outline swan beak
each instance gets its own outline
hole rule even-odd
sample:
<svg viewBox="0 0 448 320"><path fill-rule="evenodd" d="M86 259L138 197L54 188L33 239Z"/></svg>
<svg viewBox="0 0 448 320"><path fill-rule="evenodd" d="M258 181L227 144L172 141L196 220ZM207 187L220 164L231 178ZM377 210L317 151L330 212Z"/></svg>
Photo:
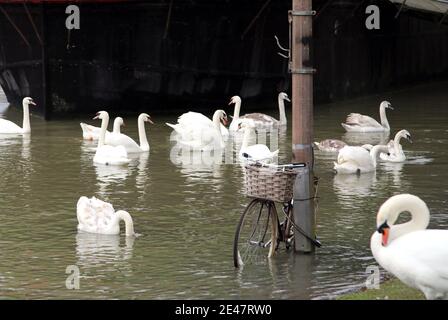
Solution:
<svg viewBox="0 0 448 320"><path fill-rule="evenodd" d="M286 101L291 102L290 98L289 97L285 97L285 99Z"/></svg>
<svg viewBox="0 0 448 320"><path fill-rule="evenodd" d="M36 106L36 103L34 101L30 101L30 104Z"/></svg>
<svg viewBox="0 0 448 320"><path fill-rule="evenodd" d="M388 108L392 110L394 110L394 108L390 105L388 105Z"/></svg>
<svg viewBox="0 0 448 320"><path fill-rule="evenodd" d="M229 123L228 122L227 116L226 118L223 118L222 121L224 126L225 126Z"/></svg>
<svg viewBox="0 0 448 320"><path fill-rule="evenodd" d="M410 143L414 143L413 142L410 136L408 136L407 139Z"/></svg>
<svg viewBox="0 0 448 320"><path fill-rule="evenodd" d="M146 121L147 122L151 123L149 124L154 124L154 122L149 118L147 118Z"/></svg>
<svg viewBox="0 0 448 320"><path fill-rule="evenodd" d="M383 246L387 246L389 238L390 230L390 228L386 221L379 227L378 227L377 231L382 234L382 244Z"/></svg>
<svg viewBox="0 0 448 320"><path fill-rule="evenodd" d="M228 103L228 105L230 105L234 103L233 99L229 101L231 102Z"/></svg>
<svg viewBox="0 0 448 320"><path fill-rule="evenodd" d="M96 113L96 116L92 119L94 120L99 119L100 113Z"/></svg>
<svg viewBox="0 0 448 320"><path fill-rule="evenodd" d="M387 228L383 230L382 237L382 244L383 246L387 246L388 242L390 229L388 228Z"/></svg>

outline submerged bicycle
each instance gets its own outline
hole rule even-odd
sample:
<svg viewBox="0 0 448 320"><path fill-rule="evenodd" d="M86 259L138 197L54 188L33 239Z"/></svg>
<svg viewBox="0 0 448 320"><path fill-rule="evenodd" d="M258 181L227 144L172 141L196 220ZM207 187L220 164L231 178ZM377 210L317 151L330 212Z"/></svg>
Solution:
<svg viewBox="0 0 448 320"><path fill-rule="evenodd" d="M246 196L253 198L244 210L240 218L236 231L234 240L233 253L234 266L237 268L249 263L263 262L267 257L271 257L279 247L280 243L284 243L287 250L293 245L295 232L299 232L313 243L317 247L321 246L320 242L306 234L300 227L295 224L293 217L293 192L294 182L299 170L307 165L300 162L282 165L267 164L256 161L248 161L245 167ZM276 203L280 204L284 219L279 218Z"/></svg>

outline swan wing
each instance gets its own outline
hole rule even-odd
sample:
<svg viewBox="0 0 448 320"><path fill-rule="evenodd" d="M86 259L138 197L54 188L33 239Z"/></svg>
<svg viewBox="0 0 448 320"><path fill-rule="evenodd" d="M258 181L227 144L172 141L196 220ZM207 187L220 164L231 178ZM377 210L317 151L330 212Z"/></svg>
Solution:
<svg viewBox="0 0 448 320"><path fill-rule="evenodd" d="M346 124L352 126L366 127L381 128L382 128L382 125L377 121L371 117L357 113L352 113L347 116L345 125Z"/></svg>
<svg viewBox="0 0 448 320"><path fill-rule="evenodd" d="M269 127L278 125L279 121L272 117L268 115L261 113L252 113L241 116L240 119L245 119L252 120L254 123L256 127Z"/></svg>
<svg viewBox="0 0 448 320"><path fill-rule="evenodd" d="M0 117L0 133L3 134L14 134L23 133L23 129L21 127L14 123L8 120L2 119Z"/></svg>
<svg viewBox="0 0 448 320"><path fill-rule="evenodd" d="M279 151L279 150L272 152L270 150L266 145L261 144L257 144L255 145L249 146L245 148L240 151L240 154L247 153L250 157L251 159L256 161L263 160L267 160L271 159L277 155Z"/></svg>
<svg viewBox="0 0 448 320"><path fill-rule="evenodd" d="M191 112L191 111L181 115L178 119L178 124L183 125L181 126L201 125L207 125L212 124L212 120L204 115L200 113L196 112Z"/></svg>
<svg viewBox="0 0 448 320"><path fill-rule="evenodd" d="M102 164L113 165L120 165L129 163L131 159L128 159L128 155L126 149L122 146L115 146L105 145L97 149L94 158L94 162Z"/></svg>
<svg viewBox="0 0 448 320"><path fill-rule="evenodd" d="M77 209L78 229L82 231L93 233L111 234L115 233L118 225L118 220L116 216L115 211L112 205L108 203L95 198L96 197L88 198L84 196L78 200Z"/></svg>
<svg viewBox="0 0 448 320"><path fill-rule="evenodd" d="M141 149L139 145L133 139L126 135L121 133L111 133L106 135L106 137L105 141L106 145L117 146L123 146L129 154L130 153L141 152Z"/></svg>
<svg viewBox="0 0 448 320"><path fill-rule="evenodd" d="M371 158L369 153L366 149L362 147L346 146L341 149L338 154L337 160L337 164L341 165L341 164L349 162L354 164L360 167L365 167L371 165Z"/></svg>
<svg viewBox="0 0 448 320"><path fill-rule="evenodd" d="M391 241L387 247L386 265L395 275L401 278L411 278L417 285L439 287L444 287L446 295L448 292L448 245L448 230L422 230L409 233Z"/></svg>

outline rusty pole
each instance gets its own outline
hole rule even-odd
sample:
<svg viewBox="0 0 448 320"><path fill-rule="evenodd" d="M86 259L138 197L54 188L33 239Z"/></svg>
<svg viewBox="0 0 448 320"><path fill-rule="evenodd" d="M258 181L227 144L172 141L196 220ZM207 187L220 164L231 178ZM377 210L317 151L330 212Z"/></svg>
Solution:
<svg viewBox="0 0 448 320"><path fill-rule="evenodd" d="M315 233L314 192L313 163L313 151L312 147L313 135L313 75L315 71L312 67L311 47L312 37L313 17L316 13L312 9L312 0L293 0L292 9L289 13L289 20L291 24L291 60L290 70L292 74L292 143L293 161L307 164L306 168L299 173L295 183L294 192L294 220L306 236L299 232L295 232L295 251L308 253L314 251L314 245L310 238L314 239Z"/></svg>
<svg viewBox="0 0 448 320"><path fill-rule="evenodd" d="M293 9L290 13L290 19L292 19L292 63L291 67L292 79L293 130L292 145L294 161L307 163L310 167L312 164L313 115L313 77L314 69L312 69L311 54L312 26L313 21L312 0L293 0Z"/></svg>

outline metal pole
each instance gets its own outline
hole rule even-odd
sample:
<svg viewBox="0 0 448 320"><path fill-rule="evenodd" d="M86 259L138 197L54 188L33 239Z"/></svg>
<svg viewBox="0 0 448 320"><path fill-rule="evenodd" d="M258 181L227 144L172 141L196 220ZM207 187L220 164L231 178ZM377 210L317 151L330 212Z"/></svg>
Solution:
<svg viewBox="0 0 448 320"><path fill-rule="evenodd" d="M315 233L314 199L313 166L313 151L312 147L313 135L313 74L315 71L312 67L311 50L313 19L315 13L312 9L312 0L293 0L293 4L292 9L289 14L289 18L292 25L291 49L292 97L293 110L292 115L293 120L292 141L293 160L296 162L302 162L307 164L306 170L302 171L297 177L295 185L294 196L294 219L297 225L310 237L314 239ZM295 250L299 252L314 252L314 246L311 241L301 234L297 232L295 234Z"/></svg>

